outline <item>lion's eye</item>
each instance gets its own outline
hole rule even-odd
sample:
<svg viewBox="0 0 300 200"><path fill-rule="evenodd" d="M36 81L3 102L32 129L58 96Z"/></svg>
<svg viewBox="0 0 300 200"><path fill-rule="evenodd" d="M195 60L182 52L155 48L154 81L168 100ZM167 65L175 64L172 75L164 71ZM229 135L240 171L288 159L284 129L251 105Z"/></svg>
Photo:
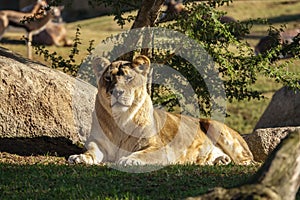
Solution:
<svg viewBox="0 0 300 200"><path fill-rule="evenodd" d="M126 81L129 82L133 79L133 76L127 75L126 77Z"/></svg>
<svg viewBox="0 0 300 200"><path fill-rule="evenodd" d="M111 82L111 77L109 76L105 76L104 79L105 81L110 82Z"/></svg>

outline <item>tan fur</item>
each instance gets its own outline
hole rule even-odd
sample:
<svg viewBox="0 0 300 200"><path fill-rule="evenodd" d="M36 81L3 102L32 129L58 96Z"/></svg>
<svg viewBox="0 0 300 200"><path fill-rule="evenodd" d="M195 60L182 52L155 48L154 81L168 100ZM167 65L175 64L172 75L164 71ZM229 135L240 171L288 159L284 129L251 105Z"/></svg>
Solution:
<svg viewBox="0 0 300 200"><path fill-rule="evenodd" d="M83 154L70 156L68 160L72 163L98 164L102 162L112 162L124 165L134 165L157 164L163 165L172 164L180 164L193 163L202 165L225 164L232 162L238 164L246 165L252 163L253 157L246 143L239 134L225 125L216 121L205 119L198 119L183 115L169 113L161 110L154 109L152 103L151 99L147 91L147 81L150 70L150 60L144 56L138 56L131 63L122 61L113 62L106 67L99 80L91 134L86 143L87 151Z"/></svg>

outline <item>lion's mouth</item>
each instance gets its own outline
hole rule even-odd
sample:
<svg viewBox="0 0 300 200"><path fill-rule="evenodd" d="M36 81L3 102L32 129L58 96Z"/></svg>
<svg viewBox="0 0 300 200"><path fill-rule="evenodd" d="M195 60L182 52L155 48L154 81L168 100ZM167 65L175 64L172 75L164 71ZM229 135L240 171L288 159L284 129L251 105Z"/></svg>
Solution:
<svg viewBox="0 0 300 200"><path fill-rule="evenodd" d="M122 103L122 102L117 101L111 105L113 106L111 107L118 106L116 105L126 107L130 107L130 105Z"/></svg>
<svg viewBox="0 0 300 200"><path fill-rule="evenodd" d="M111 107L119 106L122 107L130 107L131 105L130 101L125 98L117 98L119 99L113 98L111 103Z"/></svg>

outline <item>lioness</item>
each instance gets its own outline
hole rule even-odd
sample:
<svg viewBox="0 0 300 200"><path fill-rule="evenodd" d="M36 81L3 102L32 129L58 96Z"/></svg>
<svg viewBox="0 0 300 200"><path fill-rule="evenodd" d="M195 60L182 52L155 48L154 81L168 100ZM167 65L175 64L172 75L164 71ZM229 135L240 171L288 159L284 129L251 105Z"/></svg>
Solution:
<svg viewBox="0 0 300 200"><path fill-rule="evenodd" d="M120 61L105 64L106 66L98 82L98 93L96 99L91 133L85 145L87 150L84 154L70 156L68 160L71 163L75 163L98 164L102 162L112 162L124 165L134 165L157 164L162 165L192 163L204 165L223 164L227 164L231 162L238 164L246 165L252 163L253 157L246 143L239 134L225 125L216 121L205 119L199 119L177 114L170 113L154 108L150 96L147 91L147 82L150 71L150 60L145 56L139 55L132 62Z"/></svg>

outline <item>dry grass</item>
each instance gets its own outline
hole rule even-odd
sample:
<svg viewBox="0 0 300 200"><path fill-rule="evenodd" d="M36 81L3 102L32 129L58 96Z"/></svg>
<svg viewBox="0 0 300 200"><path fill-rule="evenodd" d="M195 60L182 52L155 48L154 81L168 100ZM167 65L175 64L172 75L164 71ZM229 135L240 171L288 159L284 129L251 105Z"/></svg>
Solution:
<svg viewBox="0 0 300 200"><path fill-rule="evenodd" d="M38 164L45 165L51 164L62 165L67 164L66 159L63 157L54 156L42 155L23 156L21 156L16 154L12 154L4 152L0 152L0 164L3 163L11 164L16 165L34 165Z"/></svg>

